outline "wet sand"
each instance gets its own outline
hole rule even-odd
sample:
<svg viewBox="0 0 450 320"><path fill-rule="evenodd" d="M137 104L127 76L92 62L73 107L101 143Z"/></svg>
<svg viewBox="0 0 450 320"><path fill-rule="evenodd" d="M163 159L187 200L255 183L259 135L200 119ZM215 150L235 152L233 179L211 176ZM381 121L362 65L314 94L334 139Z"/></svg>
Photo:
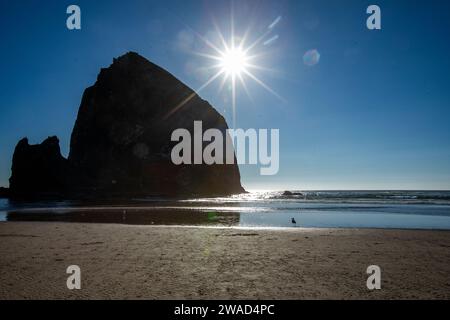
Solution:
<svg viewBox="0 0 450 320"><path fill-rule="evenodd" d="M260 230L189 228L109 224L45 222L1 222L0 227L0 299L238 299L425 299L450 298L450 231L439 231L352 229L306 229ZM369 291L366 286L366 268L370 265L380 265L382 273L382 290ZM77 265L81 267L82 290L68 290L66 268L70 265Z"/></svg>

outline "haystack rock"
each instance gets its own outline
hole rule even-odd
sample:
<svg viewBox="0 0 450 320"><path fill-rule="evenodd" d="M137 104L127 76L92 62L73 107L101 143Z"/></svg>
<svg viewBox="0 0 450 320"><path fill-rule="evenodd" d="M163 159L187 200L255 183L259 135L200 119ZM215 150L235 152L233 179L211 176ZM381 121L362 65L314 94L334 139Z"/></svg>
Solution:
<svg viewBox="0 0 450 320"><path fill-rule="evenodd" d="M12 195L19 193L36 194L59 191L61 196L67 195L81 197L103 196L109 197L148 196L206 196L227 195L244 192L240 182L240 174L237 164L193 165L173 165L170 155L173 146L178 142L171 142L171 134L175 129L184 128L193 133L194 121L202 121L203 129L216 128L224 132L228 127L226 121L208 102L203 100L192 90L166 71L134 52L130 52L114 60L108 68L102 69L95 84L84 92L71 138L69 158L65 159L59 154L59 146L56 136L38 146L30 146L26 140L19 141L14 154L10 187ZM35 158L27 160L28 154L33 154ZM48 165L44 164L46 159L51 159Z"/></svg>

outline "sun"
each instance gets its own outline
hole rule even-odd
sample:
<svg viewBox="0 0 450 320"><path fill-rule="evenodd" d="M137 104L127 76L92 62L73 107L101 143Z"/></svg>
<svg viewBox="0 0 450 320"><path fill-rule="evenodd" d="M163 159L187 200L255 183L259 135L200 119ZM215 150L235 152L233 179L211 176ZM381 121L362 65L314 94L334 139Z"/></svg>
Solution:
<svg viewBox="0 0 450 320"><path fill-rule="evenodd" d="M281 21L281 16L278 16L272 23L268 25L265 31L252 42L248 44L250 28L243 32L243 36L237 37L234 32L233 17L231 20L231 30L230 39L226 40L215 22L214 25L217 36L216 39L210 39L191 29L197 37L203 41L207 46L208 53L202 50L201 52L193 51L192 54L215 61L204 69L209 71L214 70L208 80L207 80L191 94L170 111L167 117L174 113L191 99L217 79L222 76L219 92L223 89L226 82L229 81L230 85L231 101L233 127L236 128L236 106L237 88L239 83L251 100L252 99L246 84L246 79L251 79L283 102L286 101L280 96L254 73L254 70L265 71L274 71L271 69L258 65L255 60L259 57L263 56L263 52L254 52L271 44L278 39L278 35L270 35L274 32L275 26Z"/></svg>
<svg viewBox="0 0 450 320"><path fill-rule="evenodd" d="M224 73L229 76L238 76L240 77L243 72L247 72L248 63L249 57L247 56L245 51L238 47L239 48L231 48L226 50L221 54L220 59L219 66Z"/></svg>

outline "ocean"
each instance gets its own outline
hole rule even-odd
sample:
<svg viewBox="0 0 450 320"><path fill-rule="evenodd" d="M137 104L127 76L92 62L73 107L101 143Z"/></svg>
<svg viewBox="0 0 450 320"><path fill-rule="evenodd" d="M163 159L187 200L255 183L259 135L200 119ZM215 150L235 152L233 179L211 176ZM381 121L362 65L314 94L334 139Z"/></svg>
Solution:
<svg viewBox="0 0 450 320"><path fill-rule="evenodd" d="M170 200L155 198L134 199L125 201L109 202L51 201L27 203L0 199L0 221L49 221L132 224L137 225L168 225L184 227L193 227L276 228L390 228L415 229L450 229L450 191L293 191L287 192L273 191L255 192L227 197L177 200Z"/></svg>

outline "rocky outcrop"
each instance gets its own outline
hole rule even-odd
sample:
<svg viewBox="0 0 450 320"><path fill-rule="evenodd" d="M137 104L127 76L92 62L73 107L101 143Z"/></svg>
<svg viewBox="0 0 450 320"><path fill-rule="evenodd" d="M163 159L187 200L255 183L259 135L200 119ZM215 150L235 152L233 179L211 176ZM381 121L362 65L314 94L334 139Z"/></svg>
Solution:
<svg viewBox="0 0 450 320"><path fill-rule="evenodd" d="M302 196L304 195L300 192L294 192L288 191L284 191L282 194L282 196Z"/></svg>
<svg viewBox="0 0 450 320"><path fill-rule="evenodd" d="M84 91L75 125L72 133L69 157L65 159L60 155L57 137L49 138L40 145L30 146L26 139L20 141L14 153L10 188L12 193L28 193L33 194L58 192L63 195L91 196L95 195L116 196L156 195L169 196L202 196L223 195L244 192L240 182L239 168L236 164L220 165L174 165L169 156L175 142L171 142L171 134L175 129L184 128L193 133L194 121L202 121L203 129L216 128L224 132L228 128L225 119L207 102L203 100L193 91L165 70L150 62L136 53L130 52L114 60L110 67L102 69L95 84Z"/></svg>
<svg viewBox="0 0 450 320"><path fill-rule="evenodd" d="M0 198L8 198L9 196L9 188L1 187L0 188Z"/></svg>
<svg viewBox="0 0 450 320"><path fill-rule="evenodd" d="M61 155L58 137L49 137L40 144L34 145L30 145L27 138L25 138L19 141L14 151L12 165L12 175L10 179L10 193L16 196L30 196L37 193L41 195L54 195L66 192L68 188L68 181L70 177L70 172L68 160Z"/></svg>

